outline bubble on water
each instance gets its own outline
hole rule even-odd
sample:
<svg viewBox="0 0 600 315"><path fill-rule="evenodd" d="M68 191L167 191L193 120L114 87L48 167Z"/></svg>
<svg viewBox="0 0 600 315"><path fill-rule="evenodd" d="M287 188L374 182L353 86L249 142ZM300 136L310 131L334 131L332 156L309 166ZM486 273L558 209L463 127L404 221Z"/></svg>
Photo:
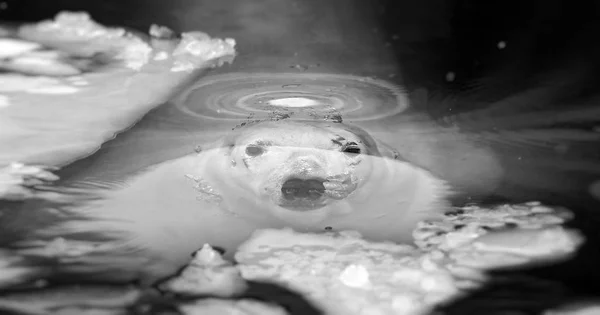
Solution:
<svg viewBox="0 0 600 315"><path fill-rule="evenodd" d="M334 116L355 121L372 120L391 116L405 111L408 106L408 99L405 93L400 87L382 80L349 75L310 73L233 73L206 77L184 93L176 104L177 108L189 116L200 119L223 120L246 120L250 114L255 119L271 118L276 113L299 118L307 117L314 118Z"/></svg>

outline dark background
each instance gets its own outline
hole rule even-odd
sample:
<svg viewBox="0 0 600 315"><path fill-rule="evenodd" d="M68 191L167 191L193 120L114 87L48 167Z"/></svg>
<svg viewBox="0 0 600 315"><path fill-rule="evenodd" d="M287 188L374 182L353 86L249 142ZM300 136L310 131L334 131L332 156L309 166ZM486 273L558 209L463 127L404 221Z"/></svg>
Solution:
<svg viewBox="0 0 600 315"><path fill-rule="evenodd" d="M600 7L598 1L528 0L479 1L475 0L434 0L412 1L390 0L218 0L114 0L92 1L70 0L4 0L5 9L0 10L0 19L32 21L49 18L61 10L85 10L101 23L126 26L144 31L153 23L165 25L178 31L201 30L218 37L232 37L237 40L240 54L234 67L248 71L290 71L294 65L308 66L311 71L333 71L394 78L402 77L405 84L443 88L464 88L480 77L499 74L523 82L534 74L568 62L599 63ZM453 83L446 82L446 75L450 71L456 75ZM506 42L506 48L498 49L499 41Z"/></svg>

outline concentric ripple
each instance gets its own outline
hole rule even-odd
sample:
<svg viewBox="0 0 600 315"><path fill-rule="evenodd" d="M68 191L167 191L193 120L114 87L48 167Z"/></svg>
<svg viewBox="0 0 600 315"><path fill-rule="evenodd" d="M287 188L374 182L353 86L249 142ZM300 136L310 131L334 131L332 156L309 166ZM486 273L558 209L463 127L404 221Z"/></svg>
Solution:
<svg viewBox="0 0 600 315"><path fill-rule="evenodd" d="M408 107L408 100L403 90L393 84L377 79L347 75L308 73L231 73L206 77L189 90L177 104L178 108L188 115L206 119L230 120L257 119L283 115L288 118L302 117L306 115L313 117L325 117L333 114L352 121L361 121L377 119L394 115L403 111Z"/></svg>

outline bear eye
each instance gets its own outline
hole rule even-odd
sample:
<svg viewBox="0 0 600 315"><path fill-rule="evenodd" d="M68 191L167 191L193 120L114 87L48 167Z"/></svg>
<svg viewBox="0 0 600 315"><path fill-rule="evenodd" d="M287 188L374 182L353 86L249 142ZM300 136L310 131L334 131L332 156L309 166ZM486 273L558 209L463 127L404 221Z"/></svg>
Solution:
<svg viewBox="0 0 600 315"><path fill-rule="evenodd" d="M361 150L357 143L353 142L349 142L343 147L342 152L352 154L360 154L361 152Z"/></svg>
<svg viewBox="0 0 600 315"><path fill-rule="evenodd" d="M262 146L252 145L248 145L250 146L247 146L245 151L248 156L252 156L253 157L258 156L264 153L264 148L260 147Z"/></svg>

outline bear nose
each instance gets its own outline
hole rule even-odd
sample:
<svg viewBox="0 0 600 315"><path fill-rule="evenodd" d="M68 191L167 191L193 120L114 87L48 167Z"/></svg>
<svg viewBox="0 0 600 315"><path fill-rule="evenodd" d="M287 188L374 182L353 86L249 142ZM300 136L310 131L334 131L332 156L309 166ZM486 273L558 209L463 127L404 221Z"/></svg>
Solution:
<svg viewBox="0 0 600 315"><path fill-rule="evenodd" d="M323 196L325 189L323 184L324 180L314 179L305 179L293 178L285 181L282 186L281 190L284 198L287 200L294 200L301 199L316 200Z"/></svg>

